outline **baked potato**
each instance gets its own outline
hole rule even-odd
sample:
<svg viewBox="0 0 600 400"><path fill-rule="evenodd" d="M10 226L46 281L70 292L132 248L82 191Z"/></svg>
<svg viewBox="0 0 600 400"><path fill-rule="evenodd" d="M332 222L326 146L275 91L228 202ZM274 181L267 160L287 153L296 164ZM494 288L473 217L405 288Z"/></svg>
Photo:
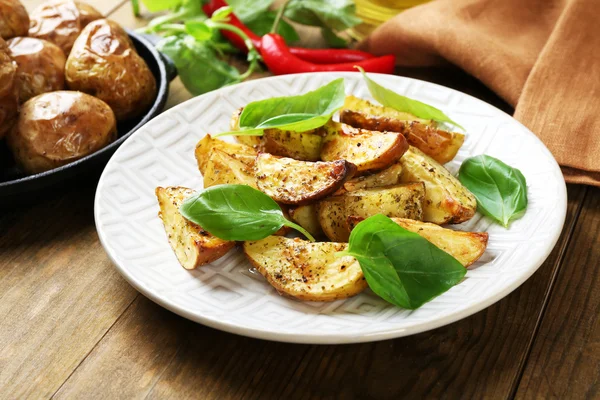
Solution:
<svg viewBox="0 0 600 400"><path fill-rule="evenodd" d="M29 16L25 8L19 0L0 0L0 38L8 39L19 36L27 36L29 28L30 22Z"/></svg>
<svg viewBox="0 0 600 400"><path fill-rule="evenodd" d="M423 213L422 205L425 197L425 186L421 183L402 185L380 188L359 190L328 198L319 202L317 206L318 219L324 232L329 239L335 242L347 242L350 234L350 230L347 221L348 216L355 216L365 218L378 214L382 214L391 217L407 218L421 220Z"/></svg>
<svg viewBox="0 0 600 400"><path fill-rule="evenodd" d="M487 246L488 236L488 232L466 232L447 229L431 223L402 218L392 218L392 220L405 229L418 234L459 261L463 266L467 267L471 265L483 255ZM348 217L348 224L351 231L364 218L353 216Z"/></svg>
<svg viewBox="0 0 600 400"><path fill-rule="evenodd" d="M262 137L260 136L238 135L234 135L235 139L240 143L245 145L259 149L262 142ZM241 114L243 110L243 106L233 112L230 122L230 130L235 131L239 130L239 119Z"/></svg>
<svg viewBox="0 0 600 400"><path fill-rule="evenodd" d="M116 122L113 112L107 104L94 97L80 92L66 91L57 91L39 95L29 100L22 105L17 122L7 137L8 144L18 165L27 173L38 173L64 165L90 154L104 147L116 138Z"/></svg>
<svg viewBox="0 0 600 400"><path fill-rule="evenodd" d="M211 152L207 163L206 163L203 175L204 187L205 188L221 184L245 184L257 189L256 179L253 167L247 164L237 155L233 154L229 154L215 147Z"/></svg>
<svg viewBox="0 0 600 400"><path fill-rule="evenodd" d="M198 142L195 148L195 156L200 171L204 176L206 167L212 152L214 149L218 149L227 154L236 156L236 158L251 168L254 164L258 152L251 147L243 144L227 142L214 138L209 134L207 134Z"/></svg>
<svg viewBox="0 0 600 400"><path fill-rule="evenodd" d="M18 90L16 77L17 73L17 63L10 57L7 43L0 37L0 139L2 139L11 128L16 120L19 105L18 94Z"/></svg>
<svg viewBox="0 0 600 400"><path fill-rule="evenodd" d="M448 223L462 223L472 218L476 211L477 205L475 196L466 188L445 168L437 162L416 148L411 146L400 160L402 167L401 179L402 183L423 182L426 188L425 199L423 206L423 220L440 225Z"/></svg>
<svg viewBox="0 0 600 400"><path fill-rule="evenodd" d="M263 132L261 149L266 152L280 156L289 157L297 160L312 161L316 161L320 160L321 149L323 144L323 138L318 129L302 132L298 132L275 129L267 129Z"/></svg>
<svg viewBox="0 0 600 400"><path fill-rule="evenodd" d="M258 189L278 202L286 204L305 204L325 197L333 193L341 187L345 181L353 176L356 171L356 167L345 160L339 160L328 162L313 162L301 161L285 157L277 157L267 153L259 153L256 159L255 166L256 178Z"/></svg>
<svg viewBox="0 0 600 400"><path fill-rule="evenodd" d="M66 59L62 50L54 44L45 40L35 38L23 37L18 37L9 40L8 42L11 57L15 60L18 66L16 79L19 92L19 99L21 103L26 101L33 97L43 93L61 90L64 88L64 71Z"/></svg>
<svg viewBox="0 0 600 400"><path fill-rule="evenodd" d="M343 188L344 191L354 191L362 189L366 189L389 186L400 184L400 179L402 170L402 166L398 161L387 168L369 175L365 175L360 177L354 178L344 183Z"/></svg>
<svg viewBox="0 0 600 400"><path fill-rule="evenodd" d="M98 19L103 18L102 14L93 7L83 2L68 0L51 0L43 3L33 10L30 15L31 23L29 29L29 36L49 41L55 44L63 50L65 56L68 56L75 41L85 26L91 22Z"/></svg>
<svg viewBox="0 0 600 400"><path fill-rule="evenodd" d="M402 134L393 132L385 132L371 131L353 128L344 124L330 123L328 128L328 133L324 140L323 146L321 150L321 159L325 161L331 161L343 159L348 161L357 166L357 173L362 174L383 169L388 167L399 159L404 153L408 147L406 140Z"/></svg>
<svg viewBox="0 0 600 400"><path fill-rule="evenodd" d="M412 114L406 112L402 112L390 107L376 105L367 100L350 95L351 96L346 96L344 104L340 111L340 116L347 111L352 111L359 112L365 115L396 121L417 121L429 125L434 124L434 121L419 118ZM384 131L388 129L380 129L379 127L367 128L363 128L381 131Z"/></svg>
<svg viewBox="0 0 600 400"><path fill-rule="evenodd" d="M278 236L270 236L258 241L246 241L243 246L244 252L250 261L279 293L302 300L311 301L332 301L353 296L363 291L367 286L362 270L357 260L350 256L337 257L336 252L347 250L347 244L343 243L321 242L310 242L296 238L294 239Z"/></svg>
<svg viewBox="0 0 600 400"><path fill-rule="evenodd" d="M193 269L211 262L223 256L236 245L234 241L226 241L216 237L204 230L200 226L189 221L180 214L179 207L186 198L194 194L193 190L182 187L157 187L155 191L158 201L160 210L158 214L162 221L170 244L173 249L178 260L185 269Z"/></svg>
<svg viewBox="0 0 600 400"><path fill-rule="evenodd" d="M290 208L288 212L290 220L296 223L301 226L309 232L314 237L318 239L324 237L325 235L320 225L318 217L316 204L308 204Z"/></svg>
<svg viewBox="0 0 600 400"><path fill-rule="evenodd" d="M134 118L144 113L153 102L156 96L156 81L146 62L138 55L133 44L124 29L114 22L106 19L100 19L89 23L83 30L75 42L66 62L65 71L66 82L69 88L90 94L106 102L113 110L118 121Z"/></svg>

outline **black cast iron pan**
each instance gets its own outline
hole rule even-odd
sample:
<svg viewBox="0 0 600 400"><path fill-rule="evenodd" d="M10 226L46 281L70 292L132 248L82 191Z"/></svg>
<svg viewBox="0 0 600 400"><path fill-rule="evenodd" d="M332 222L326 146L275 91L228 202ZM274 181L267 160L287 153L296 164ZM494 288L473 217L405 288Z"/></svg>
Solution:
<svg viewBox="0 0 600 400"><path fill-rule="evenodd" d="M26 175L15 166L11 155L4 141L0 141L0 206L4 209L13 205L33 202L42 197L43 192L79 178L94 175L93 179L97 179L100 172L118 147L134 132L147 122L162 112L168 97L170 81L174 79L177 74L176 70L171 61L156 50L153 45L154 37L147 35L141 35L128 30L129 35L133 42L139 55L146 61L156 80L157 86L157 96L152 105L145 114L134 119L117 123L118 138L109 145L94 153L64 166L48 171L32 175Z"/></svg>

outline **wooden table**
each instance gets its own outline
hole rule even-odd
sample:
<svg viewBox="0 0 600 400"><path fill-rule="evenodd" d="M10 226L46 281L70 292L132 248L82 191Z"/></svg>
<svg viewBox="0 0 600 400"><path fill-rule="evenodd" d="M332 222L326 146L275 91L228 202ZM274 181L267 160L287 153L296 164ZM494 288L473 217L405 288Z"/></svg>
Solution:
<svg viewBox="0 0 600 400"><path fill-rule="evenodd" d="M98 241L93 218L93 199L96 181L44 196L38 205L1 210L0 227L0 398L168 398L403 398L599 398L600 389L600 188L568 186L568 214L561 238L547 261L525 284L500 302L460 322L415 336L374 343L333 346L304 345L275 343L237 336L199 325L166 311L135 291L116 271ZM508 107L479 83L457 71L449 69L399 71L466 91L509 111ZM140 26L145 21L133 19L130 4L122 0L94 0L90 3L126 27ZM190 97L178 81L172 83L169 107ZM27 0L26 5L30 11L39 0Z"/></svg>

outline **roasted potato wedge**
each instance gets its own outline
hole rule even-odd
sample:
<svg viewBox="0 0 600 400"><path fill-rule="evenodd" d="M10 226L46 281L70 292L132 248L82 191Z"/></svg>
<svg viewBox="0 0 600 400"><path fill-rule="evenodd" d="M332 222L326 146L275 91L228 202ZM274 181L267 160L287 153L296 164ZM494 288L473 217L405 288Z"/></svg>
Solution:
<svg viewBox="0 0 600 400"><path fill-rule="evenodd" d="M377 214L381 214L392 217L408 218L418 220L422 218L423 211L422 206L425 196L425 187L421 182L412 184L392 186L383 188L367 189L348 192L338 196L332 196L318 203L317 208L320 225L327 237L331 240L337 242L347 242L350 234L350 230L347 221L347 216L356 216L366 218Z"/></svg>
<svg viewBox="0 0 600 400"><path fill-rule="evenodd" d="M488 240L488 232L466 232L447 229L431 223L402 218L392 218L392 220L405 229L418 234L426 239L437 247L451 255L466 267L470 266L482 256L485 251ZM351 230L364 218L353 216L348 217L348 224Z"/></svg>
<svg viewBox="0 0 600 400"><path fill-rule="evenodd" d="M433 124L433 121L419 118L412 114L399 111L389 107L376 105L367 100L350 95L345 98L345 102L340 112L340 118L341 118L344 112L349 111L359 112L366 115L379 118L384 118L389 120L402 121L417 121L429 125ZM379 129L378 127L368 128L364 127L364 129L369 129L381 131L384 131L388 129ZM340 122L345 122L340 119Z"/></svg>
<svg viewBox="0 0 600 400"><path fill-rule="evenodd" d="M262 240L244 242L243 248L246 255L250 261L257 269L279 293L302 300L311 301L332 301L346 298L356 295L365 289L367 284L358 261L351 256L336 257L335 253L346 249L348 245L343 243L319 242L314 243L296 238L294 239L278 236L270 236Z"/></svg>
<svg viewBox="0 0 600 400"><path fill-rule="evenodd" d="M331 161L343 159L349 161L357 166L357 171L362 174L383 169L388 167L399 159L404 153L408 147L406 140L402 134L394 132L385 133L381 132L356 129L344 124L334 124L328 128L329 132L324 140L324 144L321 151L321 159L325 161Z"/></svg>
<svg viewBox="0 0 600 400"><path fill-rule="evenodd" d="M8 45L0 36L0 140L10 131L16 120L18 113L19 100L18 96L19 92L17 81L17 71L18 67L16 62L10 57Z"/></svg>
<svg viewBox="0 0 600 400"><path fill-rule="evenodd" d="M90 94L106 102L113 110L118 121L134 118L147 111L156 98L156 79L143 58L137 52L131 40L124 29L115 22L105 19L99 19L88 24L77 38L67 59L65 67L65 78L69 88Z"/></svg>
<svg viewBox="0 0 600 400"><path fill-rule="evenodd" d="M304 132L298 132L275 129L268 129L264 131L262 139L262 150L271 154L280 156L289 157L297 160L312 161L317 161L321 159L321 150L323 143L323 136L319 134L319 130L312 130Z"/></svg>
<svg viewBox="0 0 600 400"><path fill-rule="evenodd" d="M423 220L437 224L456 223L462 223L473 217L476 211L477 205L474 195L466 188L445 168L437 162L416 148L411 146L401 159L402 170L401 179L402 183L417 182L423 182L426 188L425 199L423 206Z"/></svg>
<svg viewBox="0 0 600 400"><path fill-rule="evenodd" d="M317 208L315 204L306 204L308 205L303 205L289 209L289 216L291 220L301 226L305 229L316 238L323 238L325 235L320 225L317 212Z"/></svg>
<svg viewBox="0 0 600 400"><path fill-rule="evenodd" d="M227 154L234 155L242 162L249 166L253 166L257 153L258 152L251 147L243 144L227 142L213 138L208 134L198 142L195 149L195 155L200 172L204 175L206 166L213 150L218 149Z"/></svg>
<svg viewBox="0 0 600 400"><path fill-rule="evenodd" d="M416 121L404 121L378 116L369 115L359 111L345 110L340 111L340 121L354 127L365 129L383 131L389 131L402 133L406 138L409 144L418 148L441 164L445 164L453 159L464 142L465 136L460 133L446 131L427 124Z"/></svg>
<svg viewBox="0 0 600 400"><path fill-rule="evenodd" d="M92 21L102 18L102 14L92 6L83 2L68 0L50 0L43 3L33 10L30 16L31 21L29 28L28 36L50 41L58 46L62 49L66 56L68 56L75 41L83 29Z"/></svg>
<svg viewBox="0 0 600 400"><path fill-rule="evenodd" d="M401 164L397 162L385 169L372 174L354 178L344 183L343 189L346 191L354 191L362 189L366 189L389 186L400 184L400 180L402 169Z"/></svg>
<svg viewBox="0 0 600 400"><path fill-rule="evenodd" d="M186 269L193 269L211 262L223 256L235 246L235 242L222 240L214 236L197 225L185 219L179 212L180 205L186 198L194 194L193 190L182 187L157 187L155 191L160 208L159 216L163 222L169 242L182 266Z"/></svg>
<svg viewBox="0 0 600 400"><path fill-rule="evenodd" d="M244 184L252 187L257 188L256 179L253 168L244 162L239 156L229 154L217 148L212 150L208 161L205 166L205 169L203 174L204 188L206 188L220 184Z"/></svg>
<svg viewBox="0 0 600 400"><path fill-rule="evenodd" d="M258 149L262 143L262 136L234 135L235 138L239 143L247 145ZM230 130L235 131L239 130L239 118L243 110L243 107L236 110L232 115L230 122Z"/></svg>
<svg viewBox="0 0 600 400"><path fill-rule="evenodd" d="M301 161L285 157L277 157L267 153L259 153L255 162L255 170L258 189L277 201L286 204L305 204L325 197L333 193L342 186L345 181L353 176L357 168L352 164L344 160L339 160L328 162L313 162Z"/></svg>
<svg viewBox="0 0 600 400"><path fill-rule="evenodd" d="M8 39L19 36L26 36L28 32L30 23L29 15L22 3L18 0L0 0L0 38Z"/></svg>

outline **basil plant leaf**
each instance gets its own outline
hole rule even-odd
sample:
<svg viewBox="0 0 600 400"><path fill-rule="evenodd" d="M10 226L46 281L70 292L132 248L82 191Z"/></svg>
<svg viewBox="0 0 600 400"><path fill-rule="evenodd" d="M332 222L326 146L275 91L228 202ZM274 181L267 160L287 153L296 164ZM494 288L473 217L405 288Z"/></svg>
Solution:
<svg viewBox="0 0 600 400"><path fill-rule="evenodd" d="M467 270L460 262L419 235L403 228L384 215L378 214L359 223L351 232L348 250L341 253L355 257L359 262L369 287L379 296L390 303L406 309L415 309L450 289L464 278Z"/></svg>
<svg viewBox="0 0 600 400"><path fill-rule="evenodd" d="M270 32L276 18L276 13L271 11L266 11L259 14L255 14L243 20L246 26L253 32L259 36L262 36ZM299 36L294 27L281 18L276 32L283 37L288 44L300 40Z"/></svg>
<svg viewBox="0 0 600 400"><path fill-rule="evenodd" d="M213 31L205 22L201 21L194 20L190 20L185 22L185 29L188 34L192 36L197 40L202 41L206 41L212 39L213 35Z"/></svg>
<svg viewBox="0 0 600 400"><path fill-rule="evenodd" d="M321 32L323 37L328 46L335 48L343 48L348 47L348 41L341 37L337 35L334 31L327 27L322 27Z"/></svg>
<svg viewBox="0 0 600 400"><path fill-rule="evenodd" d="M225 6L227 7L222 7L218 9L212 14L211 19L212 20L217 22L224 21L228 19L230 14L232 14L233 10L234 9L230 6Z"/></svg>
<svg viewBox="0 0 600 400"><path fill-rule="evenodd" d="M206 42L202 42L189 35L175 35L166 37L157 44L157 49L169 57L174 63L177 69L179 77L188 91L194 95L202 94L219 88L223 86L239 82L241 80L239 71L228 63L219 59L213 48Z"/></svg>
<svg viewBox="0 0 600 400"><path fill-rule="evenodd" d="M317 128L324 125L330 119L333 114L343 106L345 98L344 78L339 78L313 91L301 95L271 98L250 103L244 107L239 119L239 131L221 133L214 136L232 135L261 135L265 129L274 128L296 131L305 131Z"/></svg>
<svg viewBox="0 0 600 400"><path fill-rule="evenodd" d="M452 120L442 111L432 106L422 102L399 94L380 85L368 77L363 68L356 66L360 71L367 84L370 93L378 102L385 106L393 108L399 111L410 113L420 118L434 120L438 122L444 122L452 124L460 128L464 131L464 127Z"/></svg>
<svg viewBox="0 0 600 400"><path fill-rule="evenodd" d="M142 2L147 9L151 12L155 12L173 9L182 4L182 0L142 0Z"/></svg>
<svg viewBox="0 0 600 400"><path fill-rule="evenodd" d="M326 27L336 31L341 31L359 24L363 21L356 16L356 7L353 0L290 0L285 10L284 15L291 20L306 25L322 27Z"/></svg>
<svg viewBox="0 0 600 400"><path fill-rule="evenodd" d="M272 4L274 0L228 0L227 2L232 8L234 13L242 22L247 23L247 21L267 11Z"/></svg>
<svg viewBox="0 0 600 400"><path fill-rule="evenodd" d="M460 168L458 178L462 184L474 194L477 200L479 211L497 221L505 227L509 225L510 221L520 218L525 212L528 204L526 179L520 171L491 156L481 155L464 160Z"/></svg>
<svg viewBox="0 0 600 400"><path fill-rule="evenodd" d="M271 235L285 225L300 231L311 240L315 241L313 237L301 227L293 223L285 218L281 209L277 203L264 193L247 185L216 185L186 199L180 206L180 212L188 220L199 225L208 232L221 239L238 241L249 240L259 240Z"/></svg>

